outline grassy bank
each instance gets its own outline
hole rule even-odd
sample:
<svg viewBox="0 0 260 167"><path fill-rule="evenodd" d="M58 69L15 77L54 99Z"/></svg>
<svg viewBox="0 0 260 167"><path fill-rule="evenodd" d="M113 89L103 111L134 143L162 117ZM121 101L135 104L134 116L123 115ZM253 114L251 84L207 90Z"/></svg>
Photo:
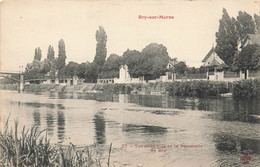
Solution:
<svg viewBox="0 0 260 167"><path fill-rule="evenodd" d="M84 166L89 167L95 166L99 167L104 166L110 166L110 156L112 144L110 146L108 156L105 160L105 162L101 162L105 159L103 158L98 144L81 148L74 146L76 145L71 144L68 146L64 146L52 145L49 140L45 131L39 131L35 126L30 129L26 129L24 126L22 132L18 134L18 124L16 121L15 124L14 129L8 127L8 120L0 133L0 156L1 154L0 166L37 166L60 167L71 166L75 166L79 167Z"/></svg>

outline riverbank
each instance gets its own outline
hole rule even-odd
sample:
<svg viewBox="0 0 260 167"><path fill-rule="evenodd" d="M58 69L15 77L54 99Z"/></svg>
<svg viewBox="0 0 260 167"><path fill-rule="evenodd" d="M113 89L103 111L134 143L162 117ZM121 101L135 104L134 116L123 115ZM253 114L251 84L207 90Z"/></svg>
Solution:
<svg viewBox="0 0 260 167"><path fill-rule="evenodd" d="M193 96L197 97L214 96L220 96L224 94L231 94L235 97L249 97L256 96L260 94L260 80L249 80L244 80L233 82L225 82L203 81L198 81L176 82L158 82L154 83L122 84L107 84L85 83L80 85L72 86L52 84L37 84L25 85L24 90L31 92L38 92L53 91L64 92L93 93L98 93L102 92L107 93L133 94L145 94L156 95L168 93L171 96ZM9 90L17 90L18 85L11 84L7 85L0 85L0 89Z"/></svg>

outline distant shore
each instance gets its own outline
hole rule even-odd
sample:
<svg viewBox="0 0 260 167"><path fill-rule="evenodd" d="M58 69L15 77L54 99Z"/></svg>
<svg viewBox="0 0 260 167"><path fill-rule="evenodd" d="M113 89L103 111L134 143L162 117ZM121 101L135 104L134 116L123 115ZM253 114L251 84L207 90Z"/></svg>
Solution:
<svg viewBox="0 0 260 167"><path fill-rule="evenodd" d="M128 94L144 94L153 95L168 94L171 96L203 97L210 96L224 96L228 93L228 96L242 97L250 97L255 96L260 94L259 80L241 80L243 81L232 82L234 83L228 82L200 81L174 82L170 82L166 83L162 82L150 83L141 83L107 84L85 83L78 85L72 86L67 85L49 84L35 84L25 85L24 91L33 92L44 92L48 91L59 92L65 92L94 93L98 93L105 92L103 93ZM0 89L5 90L17 90L18 84L0 84Z"/></svg>

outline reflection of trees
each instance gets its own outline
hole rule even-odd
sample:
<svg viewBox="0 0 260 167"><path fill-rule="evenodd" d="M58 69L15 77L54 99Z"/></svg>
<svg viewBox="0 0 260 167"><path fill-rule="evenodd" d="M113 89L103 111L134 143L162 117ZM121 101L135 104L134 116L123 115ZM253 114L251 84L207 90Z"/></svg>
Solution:
<svg viewBox="0 0 260 167"><path fill-rule="evenodd" d="M128 124L126 125L124 125L122 130L126 132L139 133L153 135L162 135L166 134L168 130L166 129L168 128L157 126L142 125Z"/></svg>
<svg viewBox="0 0 260 167"><path fill-rule="evenodd" d="M62 143L64 139L65 135L65 119L64 112L62 111L58 111L58 135L59 143Z"/></svg>
<svg viewBox="0 0 260 167"><path fill-rule="evenodd" d="M95 113L94 118L95 130L95 134L96 142L99 144L105 144L106 140L105 131L105 121L104 117L103 112L100 112L96 114Z"/></svg>
<svg viewBox="0 0 260 167"><path fill-rule="evenodd" d="M218 134L214 135L215 147L216 145L217 150L222 151L234 152L241 153L248 153L253 154L251 153L260 154L260 140L243 138L235 136L232 136L228 134L225 134L221 133L223 134Z"/></svg>
<svg viewBox="0 0 260 167"><path fill-rule="evenodd" d="M46 119L47 125L47 129L48 135L52 136L53 135L54 127L54 117L52 111L49 112L51 113L47 113Z"/></svg>
<svg viewBox="0 0 260 167"><path fill-rule="evenodd" d="M40 113L36 108L33 113L34 125L35 123L36 128L38 128L41 124L41 119L40 121L41 117L40 119Z"/></svg>

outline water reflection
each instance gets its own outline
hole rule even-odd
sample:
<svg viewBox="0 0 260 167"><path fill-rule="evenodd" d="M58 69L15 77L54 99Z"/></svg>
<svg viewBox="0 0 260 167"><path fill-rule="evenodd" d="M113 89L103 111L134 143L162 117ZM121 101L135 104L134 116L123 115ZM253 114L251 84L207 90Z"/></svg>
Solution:
<svg viewBox="0 0 260 167"><path fill-rule="evenodd" d="M57 121L58 135L59 143L62 143L64 141L65 135L65 116L63 111L58 111L57 114L58 116Z"/></svg>
<svg viewBox="0 0 260 167"><path fill-rule="evenodd" d="M47 131L49 136L52 136L53 135L54 127L54 117L52 111L49 111L47 114L46 118L47 126Z"/></svg>
<svg viewBox="0 0 260 167"><path fill-rule="evenodd" d="M228 134L226 134L220 133L222 134L218 134L214 135L214 142L215 140L217 150L221 151L234 152L240 153L242 154L246 153L255 154L260 154L260 140L244 138L236 136L232 136Z"/></svg>
<svg viewBox="0 0 260 167"><path fill-rule="evenodd" d="M95 127L95 135L96 143L101 144L105 144L106 142L106 136L105 132L106 124L104 117L104 113L103 112L99 112L95 114L93 119Z"/></svg>
<svg viewBox="0 0 260 167"><path fill-rule="evenodd" d="M125 125L123 125L122 129L124 132L137 133L152 135L163 135L167 133L167 128L158 126L153 126L143 125L127 124Z"/></svg>
<svg viewBox="0 0 260 167"><path fill-rule="evenodd" d="M33 113L34 125L35 123L36 128L39 128L41 124L41 117L40 113L36 108Z"/></svg>

